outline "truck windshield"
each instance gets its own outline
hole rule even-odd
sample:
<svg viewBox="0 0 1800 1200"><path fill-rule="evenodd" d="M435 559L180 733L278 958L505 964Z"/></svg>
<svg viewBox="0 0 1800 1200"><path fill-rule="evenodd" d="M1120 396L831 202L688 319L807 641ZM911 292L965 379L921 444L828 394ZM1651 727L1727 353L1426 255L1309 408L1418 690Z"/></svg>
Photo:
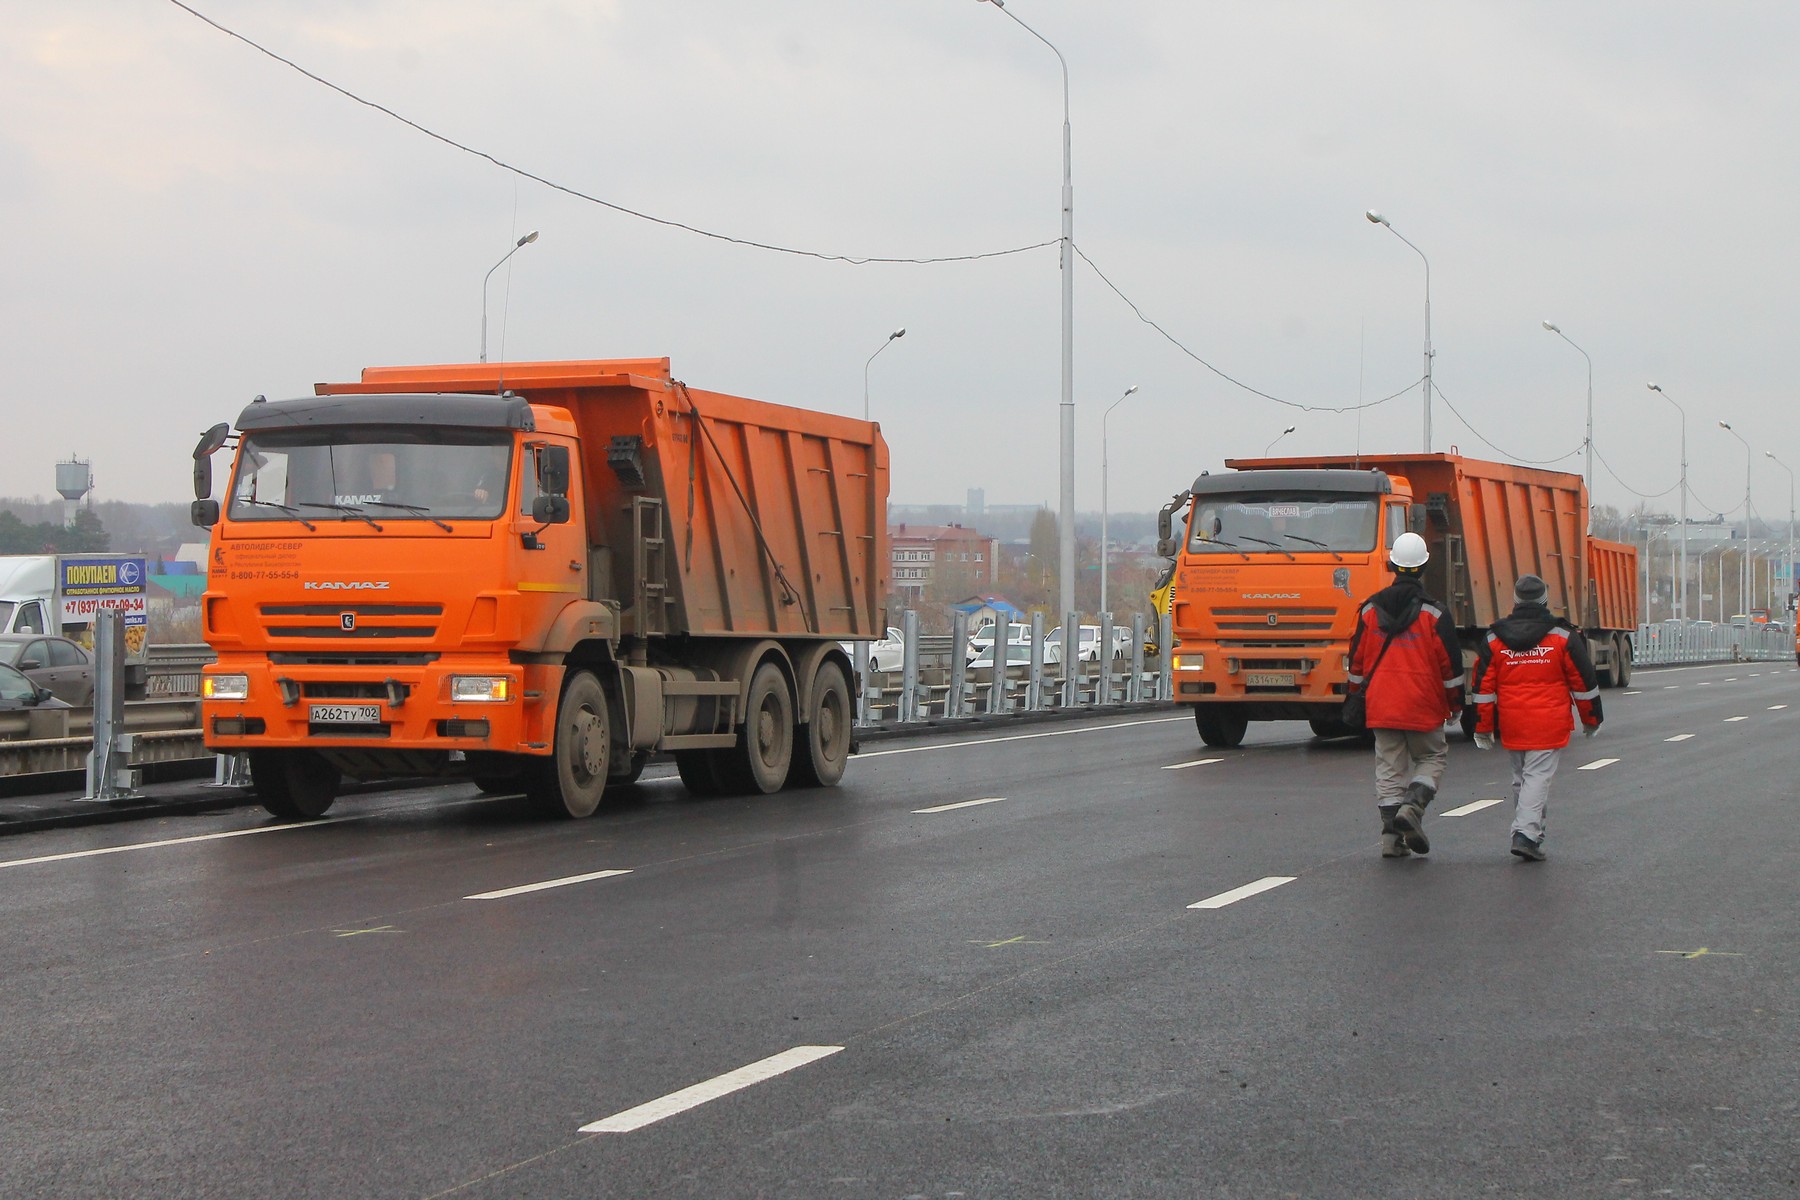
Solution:
<svg viewBox="0 0 1800 1200"><path fill-rule="evenodd" d="M1375 498L1324 493L1246 493L1238 495L1200 497L1195 502L1188 545L1190 553L1292 554L1330 551L1367 552L1375 548L1379 504Z"/></svg>
<svg viewBox="0 0 1800 1200"><path fill-rule="evenodd" d="M497 518L505 511L511 458L511 437L503 431L461 428L340 427L261 431L244 436L231 493L229 513L232 520L325 520L430 521Z"/></svg>

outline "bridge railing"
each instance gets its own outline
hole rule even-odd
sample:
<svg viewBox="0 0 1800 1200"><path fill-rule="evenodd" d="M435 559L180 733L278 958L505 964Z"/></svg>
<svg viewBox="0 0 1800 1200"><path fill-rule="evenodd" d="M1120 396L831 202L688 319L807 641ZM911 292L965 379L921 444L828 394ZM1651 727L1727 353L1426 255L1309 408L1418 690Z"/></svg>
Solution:
<svg viewBox="0 0 1800 1200"><path fill-rule="evenodd" d="M1796 654L1793 634L1784 627L1754 624L1749 626L1716 624L1711 622L1671 620L1639 627L1634 644L1634 661L1642 665L1666 665L1715 662L1752 661L1784 661Z"/></svg>

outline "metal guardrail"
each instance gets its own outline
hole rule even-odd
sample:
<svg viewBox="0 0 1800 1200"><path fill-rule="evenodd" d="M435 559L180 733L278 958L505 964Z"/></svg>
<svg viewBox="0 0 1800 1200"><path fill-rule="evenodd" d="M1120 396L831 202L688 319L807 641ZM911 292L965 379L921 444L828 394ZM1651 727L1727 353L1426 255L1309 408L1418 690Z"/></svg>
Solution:
<svg viewBox="0 0 1800 1200"><path fill-rule="evenodd" d="M215 659L208 645L151 645L146 647L143 665L127 667L127 678L141 669L146 699L125 702L114 726L118 766L128 769L152 764L208 758L201 729L201 704L198 697L201 667ZM0 711L0 777L83 770L94 750L95 708L61 708Z"/></svg>
<svg viewBox="0 0 1800 1200"><path fill-rule="evenodd" d="M1639 627L1634 644L1634 661L1640 665L1665 665L1695 663L1747 661L1784 661L1796 654L1793 635L1788 629L1765 626L1720 625L1709 622L1671 620Z"/></svg>

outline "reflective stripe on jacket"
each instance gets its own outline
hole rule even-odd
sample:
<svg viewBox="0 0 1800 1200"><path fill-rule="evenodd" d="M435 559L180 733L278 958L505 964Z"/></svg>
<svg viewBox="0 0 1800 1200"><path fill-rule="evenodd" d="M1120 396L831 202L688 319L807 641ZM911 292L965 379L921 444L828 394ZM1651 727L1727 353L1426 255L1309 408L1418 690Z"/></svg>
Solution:
<svg viewBox="0 0 1800 1200"><path fill-rule="evenodd" d="M1477 732L1499 733L1502 745L1508 750L1545 750L1566 747L1575 725L1574 712L1584 725L1597 727L1603 719L1597 680L1582 637L1565 622L1555 621L1531 644L1519 636L1503 637L1519 624L1517 612L1514 617L1498 623L1489 631L1476 670L1473 700L1477 707Z"/></svg>
<svg viewBox="0 0 1800 1200"><path fill-rule="evenodd" d="M1464 678L1462 654L1452 619L1416 580L1403 578L1362 605L1350 649L1350 690L1366 692L1366 724L1368 728L1425 731L1438 729L1461 709ZM1392 633L1392 644L1383 655L1383 645Z"/></svg>

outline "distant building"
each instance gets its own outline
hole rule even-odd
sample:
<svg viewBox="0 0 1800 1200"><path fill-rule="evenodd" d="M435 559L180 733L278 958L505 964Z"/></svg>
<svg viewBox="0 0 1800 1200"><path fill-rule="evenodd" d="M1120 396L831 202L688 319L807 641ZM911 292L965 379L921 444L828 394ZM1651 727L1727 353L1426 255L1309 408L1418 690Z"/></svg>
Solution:
<svg viewBox="0 0 1800 1200"><path fill-rule="evenodd" d="M984 588L996 583L997 539L959 525L909 525L903 523L890 529L891 577L895 592L908 601L921 601L927 589L937 582L953 583L958 587Z"/></svg>

